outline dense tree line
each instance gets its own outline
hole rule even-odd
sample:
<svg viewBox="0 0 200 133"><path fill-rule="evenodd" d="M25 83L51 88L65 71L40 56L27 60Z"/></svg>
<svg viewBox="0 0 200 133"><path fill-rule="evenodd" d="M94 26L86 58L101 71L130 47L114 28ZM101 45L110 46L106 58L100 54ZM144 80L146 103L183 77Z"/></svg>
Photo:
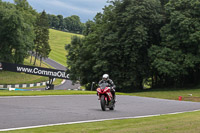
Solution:
<svg viewBox="0 0 200 133"><path fill-rule="evenodd" d="M19 63L23 63L24 58L28 56L28 51L32 50L34 45L33 40L34 42L34 24L35 16L36 12L24 1L23 3L18 0L15 0L15 4L16 5L5 2L0 1L0 52L0 59L1 61L5 61Z"/></svg>
<svg viewBox="0 0 200 133"><path fill-rule="evenodd" d="M61 15L56 15L58 16L54 15L48 14L48 18L50 27L51 28L63 31L77 33L82 34L83 31L85 27L84 22L83 24L80 20L80 17L76 15L71 15L73 16L63 18L63 16Z"/></svg>
<svg viewBox="0 0 200 133"><path fill-rule="evenodd" d="M200 76L199 68L200 62L200 13L199 15L200 7L200 0L183 0L173 1L171 0L165 7L165 14L166 18L165 21L165 25L161 28L160 33L162 41L159 45L153 45L149 50L149 56L151 60L151 65L153 69L153 78L155 79L153 83L154 85L167 86L171 85L178 86L183 86L186 84L197 84L199 80Z"/></svg>
<svg viewBox="0 0 200 133"><path fill-rule="evenodd" d="M118 91L140 90L143 89L144 82L152 84L152 87L169 87L171 86L180 87L191 84L194 85L199 82L200 74L200 13L200 0L114 0L109 2L111 4L103 9L104 13L99 13L95 16L94 21L89 21L85 23L86 27L84 31L85 38L73 37L71 44L66 45L66 48L69 52L67 56L67 63L71 70L71 79L75 81L79 79L82 85L90 86L92 82L98 82L104 73L108 73L114 81L117 86Z"/></svg>
<svg viewBox="0 0 200 133"><path fill-rule="evenodd" d="M47 15L44 11L42 13L38 13L31 7L27 1L28 0L14 0L14 4L6 2L3 2L0 0L0 55L0 62L5 62L18 63L23 64L25 58L29 57L29 56L34 54L37 58L40 57L40 59L43 58L48 57L50 51L50 47L48 42L49 36L49 30L48 32L49 27ZM31 60L32 62L32 57Z"/></svg>

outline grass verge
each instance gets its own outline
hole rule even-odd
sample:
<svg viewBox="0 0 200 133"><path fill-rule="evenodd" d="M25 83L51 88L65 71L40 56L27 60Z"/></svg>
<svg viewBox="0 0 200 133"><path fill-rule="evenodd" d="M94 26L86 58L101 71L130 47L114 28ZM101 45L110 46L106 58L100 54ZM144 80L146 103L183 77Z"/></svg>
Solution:
<svg viewBox="0 0 200 133"><path fill-rule="evenodd" d="M114 120L100 122L65 125L46 127L29 129L10 131L7 132L12 133L39 133L43 132L44 133L75 133L79 132L86 133L139 133L161 133L159 132L166 133L198 133L200 130L199 123L200 125L200 118L199 120L200 111L195 112L191 112L172 115L164 115L152 117L136 119L132 119ZM177 97L181 95L184 96L188 96L188 94L193 94L193 96L198 97L200 96L200 89L184 89L186 90L181 90L151 91L131 93L117 93L117 95L131 95L138 96L151 97L167 99L173 99L177 100ZM77 95L96 94L96 91L77 91L55 90L50 90L48 91L26 91L28 92L15 91L11 92L7 91L0 91L0 96L19 96L54 95Z"/></svg>
<svg viewBox="0 0 200 133"><path fill-rule="evenodd" d="M76 35L77 36L78 36L82 37L82 35L78 34L76 34L65 32L60 31L52 29L48 30L50 31L50 36L49 34L50 39L49 41L52 51L51 49L50 55L49 57L57 62L58 62L63 65L66 66L66 57L67 51L65 49L65 45L71 43L71 37Z"/></svg>
<svg viewBox="0 0 200 133"><path fill-rule="evenodd" d="M4 72L0 72L0 84L22 84L27 83L27 84L31 83L35 83L45 81L49 80L48 79L48 77L44 77L32 75L30 75L23 73L17 73L13 72L3 71Z"/></svg>
<svg viewBox="0 0 200 133"><path fill-rule="evenodd" d="M159 98L163 99L178 100L180 95L181 97L182 95L182 100L187 101L189 101L200 102L200 89L193 89L187 88L189 89L176 89L172 90L174 89L164 90L151 90L142 92L126 93L118 93L118 95L124 95L139 96L146 97Z"/></svg>
<svg viewBox="0 0 200 133"><path fill-rule="evenodd" d="M200 111L196 111L198 112L191 112L172 115L164 115L145 118L136 119L132 119L114 120L99 122L91 123L75 124L69 125L65 125L46 127L38 128L21 130L9 131L9 133L62 133L162 133L199 133L200 129L200 118L199 120Z"/></svg>
<svg viewBox="0 0 200 133"><path fill-rule="evenodd" d="M0 96L34 96L49 95L83 95L92 94L96 94L96 92L86 91L75 91L59 90L53 90L37 91L9 91L3 90L1 91L0 92Z"/></svg>
<svg viewBox="0 0 200 133"><path fill-rule="evenodd" d="M48 77L32 75L23 73L12 72L6 71L0 71L0 84L24 84L37 83L42 82L50 80L49 79ZM54 85L58 85L61 84L61 83L63 79L57 79L54 81ZM41 67L48 68L52 68L51 66L43 62L42 63ZM25 59L24 64L25 65L31 65L30 62L30 57L27 59ZM36 63L37 64L35 65L40 67L40 63L37 59ZM33 88L39 88L41 87L42 88L46 86L41 86L39 87L30 87ZM34 61L34 56L33 59Z"/></svg>
<svg viewBox="0 0 200 133"><path fill-rule="evenodd" d="M34 83L46 81L48 80L48 77L40 76L33 75L22 73L12 72L4 71L0 71L0 84L21 84L28 83L26 84L33 83ZM30 58L26 59L25 58L24 64L27 65L32 65L29 63L30 59ZM37 60L36 62L36 66L40 66L39 64L41 63ZM46 65L42 63L42 66L40 67L44 67L48 68L48 66L46 66Z"/></svg>

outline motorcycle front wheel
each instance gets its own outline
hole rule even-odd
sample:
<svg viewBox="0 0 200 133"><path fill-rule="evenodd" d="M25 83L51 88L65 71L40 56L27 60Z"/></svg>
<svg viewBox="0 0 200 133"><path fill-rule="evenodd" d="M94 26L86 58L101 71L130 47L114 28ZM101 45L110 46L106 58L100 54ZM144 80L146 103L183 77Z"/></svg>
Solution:
<svg viewBox="0 0 200 133"><path fill-rule="evenodd" d="M105 111L106 109L106 105L105 96L103 95L102 94L101 99L100 101L102 110Z"/></svg>

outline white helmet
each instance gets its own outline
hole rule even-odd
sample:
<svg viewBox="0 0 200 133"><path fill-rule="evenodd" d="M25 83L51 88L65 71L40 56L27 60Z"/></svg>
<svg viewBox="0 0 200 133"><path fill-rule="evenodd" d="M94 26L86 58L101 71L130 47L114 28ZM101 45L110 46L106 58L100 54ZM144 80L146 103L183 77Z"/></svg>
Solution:
<svg viewBox="0 0 200 133"><path fill-rule="evenodd" d="M107 80L109 77L109 75L108 74L104 74L103 76L104 77L102 78Z"/></svg>

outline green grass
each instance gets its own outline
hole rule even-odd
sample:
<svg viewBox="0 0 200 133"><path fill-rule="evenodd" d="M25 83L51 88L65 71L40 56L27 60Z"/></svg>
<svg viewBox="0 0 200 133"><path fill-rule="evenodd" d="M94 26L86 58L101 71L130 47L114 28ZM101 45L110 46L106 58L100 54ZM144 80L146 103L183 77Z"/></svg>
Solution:
<svg viewBox="0 0 200 133"><path fill-rule="evenodd" d="M199 120L200 111L194 112L172 115L166 115L146 118L118 120L99 122L68 125L57 126L38 128L23 130L8 131L11 133L42 133L40 132L47 133L78 133L76 132L89 133L120 133L124 132L125 133L161 133L159 132L166 133L196 133L200 132L200 118ZM200 89L191 89L189 88L181 90L179 89L171 90L156 90L150 91L146 90L145 92L123 93L117 93L117 95L126 95L147 97L160 98L165 99L178 100L178 96L183 96L183 100L190 101L195 101L200 102ZM50 54L50 58L66 66L66 57L65 44L69 44L71 40L71 36L76 34L67 33L50 29L50 44L52 50ZM0 91L0 96L29 96L50 95L84 95L91 94L95 95L97 93L94 91L77 91L55 90L49 90L47 91L15 91L9 92L11 91ZM13 74L8 74L8 78L12 75L13 79L7 79L10 80L16 80L20 77L15 77ZM28 77L24 78L28 80ZM189 96L190 93L193 96ZM0 78L2 77L0 74ZM22 77L25 75L21 75Z"/></svg>
<svg viewBox="0 0 200 133"><path fill-rule="evenodd" d="M176 90L152 91L139 92L131 93L121 93L117 92L116 94L118 95L122 95L139 96L146 97L159 98L163 99L178 100L179 96L181 96L184 98L181 100L189 101L200 102L200 89L187 89L183 90ZM70 95L87 94L96 94L96 91L75 91L57 90L54 90L50 91L43 91L39 92L35 91L29 92L20 92L16 91L14 92L4 91L0 91L0 96L15 96L13 95L20 96L27 96L44 95ZM62 79L56 82L58 82L57 84L59 84L62 80ZM188 95L191 94L192 94L192 96ZM53 83L55 84L57 83Z"/></svg>
<svg viewBox="0 0 200 133"><path fill-rule="evenodd" d="M47 86L45 85L41 86L36 86L32 87L20 88L18 89L28 89L41 88L45 88ZM60 85L63 80L64 79L56 79L53 83L54 86L59 85Z"/></svg>
<svg viewBox="0 0 200 133"><path fill-rule="evenodd" d="M199 120L200 111L195 112L191 112L173 115L164 115L146 118L134 119L115 120L99 122L91 123L76 124L68 125L64 125L48 127L37 128L22 130L8 131L11 133L27 133L25 132L34 133L75 133L79 132L86 133L130 133L134 132L135 133L161 133L159 132L166 133L198 133L200 130L200 118ZM158 90L142 92L128 93L117 93L117 95L130 95L147 97L151 97L167 99L175 99L177 100L180 95L187 97L189 93L194 95L191 97L200 97L200 89L186 89L182 90L168 90L162 91ZM31 92L15 91L10 92L8 91L0 91L0 96L26 96L47 95L82 95L91 94L95 95L97 93L94 91L77 91L55 90L51 90L49 91L29 91Z"/></svg>
<svg viewBox="0 0 200 133"><path fill-rule="evenodd" d="M91 123L75 124L69 125L65 125L46 127L38 128L21 130L9 131L9 133L199 133L200 131L200 121L199 117L200 115L200 111L196 112L191 112L173 115L166 115L150 117L146 118L132 119L114 120L99 122Z"/></svg>
<svg viewBox="0 0 200 133"><path fill-rule="evenodd" d="M50 90L46 91L48 90L42 91L12 91L0 90L0 96L34 96L49 95L83 95L92 94L96 94L96 92L92 91L94 92L88 91L76 91L60 90Z"/></svg>
<svg viewBox="0 0 200 133"><path fill-rule="evenodd" d="M160 90L151 90L147 91L149 90L142 92L126 93L117 93L120 95L126 95L139 96L146 97L159 98L163 99L178 100L180 95L181 96L182 96L184 101L189 101L200 102L200 88L195 88L193 89L189 88L187 89L176 89ZM190 95L191 93L192 95L192 96Z"/></svg>
<svg viewBox="0 0 200 133"><path fill-rule="evenodd" d="M48 79L48 77L43 77L32 75L31 76L27 74L23 73L17 73L13 72L3 71L4 72L0 72L0 84L16 84L31 83L35 83L45 81L49 80Z"/></svg>
<svg viewBox="0 0 200 133"><path fill-rule="evenodd" d="M0 71L0 84L17 84L30 83L34 83L46 81L48 80L48 77L39 76L33 75L22 73L11 72L5 71ZM26 59L25 58L24 64L27 65L32 65L29 63L30 59L30 58ZM40 66L39 63L40 65L39 61L36 61L36 66ZM47 66L46 65L42 63L42 67L49 67Z"/></svg>
<svg viewBox="0 0 200 133"><path fill-rule="evenodd" d="M82 35L70 33L50 29L50 38L49 42L52 50L50 54L50 58L60 63L65 66L66 66L66 55L65 44L69 44L71 41L71 37L75 35L79 36L83 36ZM48 80L48 77L39 76L26 74L22 73L9 72L5 71L0 71L0 84L19 84L30 83L34 83L46 81ZM30 58L27 59L26 58L24 64L27 65L32 65L28 62L30 62ZM40 67L46 67L48 68L51 67L46 64L42 63L42 66ZM55 84L56 85L60 84L60 80L57 80ZM38 61L37 60L36 65L39 66L40 62ZM34 58L33 59L34 61Z"/></svg>
<svg viewBox="0 0 200 133"><path fill-rule="evenodd" d="M49 57L54 60L65 66L66 66L66 57L67 51L65 50L65 46L66 44L70 44L71 42L71 37L77 35L77 36L81 36L83 35L76 34L65 32L60 31L56 30L50 29L50 36L49 34L50 39L49 41L51 48L50 56Z"/></svg>

